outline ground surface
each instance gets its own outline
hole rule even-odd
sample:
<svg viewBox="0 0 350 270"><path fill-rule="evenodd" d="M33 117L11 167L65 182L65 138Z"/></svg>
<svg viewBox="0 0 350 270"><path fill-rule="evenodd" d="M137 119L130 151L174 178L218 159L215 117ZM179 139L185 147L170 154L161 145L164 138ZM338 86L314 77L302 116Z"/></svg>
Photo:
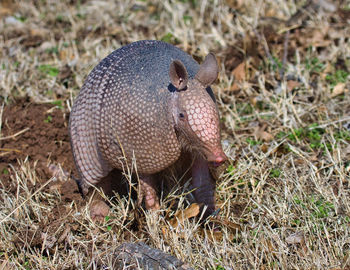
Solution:
<svg viewBox="0 0 350 270"><path fill-rule="evenodd" d="M289 1L285 0L247 1L27 1L4 1L0 5L0 56L0 269L113 269L117 246L128 241L145 243L173 255L197 269L349 269L350 265L350 52L350 3L346 1ZM223 147L230 159L217 184L217 204L221 209L215 221L220 230L203 229L190 217L197 215L195 204L181 213L188 205L185 186L177 186L166 196L162 197L160 212L145 212L135 207L135 197L121 192L111 203L111 212L102 223L91 221L88 209L88 200L81 197L72 176L76 175L69 143L67 128L70 108L86 76L97 63L115 49L139 39L157 39L172 43L186 51L200 62L210 50L217 55L221 69L219 78L213 88L217 98L221 117Z"/></svg>

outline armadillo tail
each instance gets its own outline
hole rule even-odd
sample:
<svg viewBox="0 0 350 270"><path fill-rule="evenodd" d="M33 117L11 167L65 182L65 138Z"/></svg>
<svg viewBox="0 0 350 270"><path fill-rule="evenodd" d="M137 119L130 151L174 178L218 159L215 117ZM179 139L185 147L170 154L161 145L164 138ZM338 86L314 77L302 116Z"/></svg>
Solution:
<svg viewBox="0 0 350 270"><path fill-rule="evenodd" d="M72 176L71 176L72 178L77 184L79 192L84 200L88 192L88 189L89 185L85 183L87 182L82 180L82 179Z"/></svg>

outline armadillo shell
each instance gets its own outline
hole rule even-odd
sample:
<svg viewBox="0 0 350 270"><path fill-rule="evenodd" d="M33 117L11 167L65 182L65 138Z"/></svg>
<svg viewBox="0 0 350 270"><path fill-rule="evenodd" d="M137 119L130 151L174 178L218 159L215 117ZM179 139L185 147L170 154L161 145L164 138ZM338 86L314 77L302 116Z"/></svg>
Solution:
<svg viewBox="0 0 350 270"><path fill-rule="evenodd" d="M93 184L108 173L113 168L122 169L136 163L136 167L139 174L150 174L158 172L169 166L179 158L181 150L175 133L173 119L169 112L169 99L172 94L169 75L169 66L173 60L178 59L183 63L187 70L189 78L193 78L199 69L197 62L190 56L175 46L159 41L138 41L123 47L113 52L99 63L88 76L72 108L70 119L70 131L72 148L77 167L83 179Z"/></svg>

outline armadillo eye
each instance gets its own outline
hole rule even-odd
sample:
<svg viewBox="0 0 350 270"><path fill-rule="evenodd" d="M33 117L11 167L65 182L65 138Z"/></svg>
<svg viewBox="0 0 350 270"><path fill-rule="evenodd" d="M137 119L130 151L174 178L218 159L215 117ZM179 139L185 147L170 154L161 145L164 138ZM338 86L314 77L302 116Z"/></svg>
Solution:
<svg viewBox="0 0 350 270"><path fill-rule="evenodd" d="M179 117L180 119L184 119L185 117L186 116L182 113L179 113Z"/></svg>

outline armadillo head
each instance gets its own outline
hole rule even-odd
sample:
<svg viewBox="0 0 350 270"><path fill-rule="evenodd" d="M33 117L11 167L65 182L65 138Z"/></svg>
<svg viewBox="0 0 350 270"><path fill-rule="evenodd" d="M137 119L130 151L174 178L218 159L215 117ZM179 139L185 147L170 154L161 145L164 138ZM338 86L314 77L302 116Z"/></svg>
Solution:
<svg viewBox="0 0 350 270"><path fill-rule="evenodd" d="M218 112L214 97L208 87L212 83L216 80L218 73L218 67L216 59L213 54L208 54L196 75L193 79L189 79L185 66L178 60L173 61L170 66L169 74L172 84L176 89L172 94L171 101L171 111L174 121L176 130L178 131L180 137L183 138L180 142L184 148L197 150L206 157L207 161L213 165L218 166L228 159L222 149L220 137L220 129Z"/></svg>

